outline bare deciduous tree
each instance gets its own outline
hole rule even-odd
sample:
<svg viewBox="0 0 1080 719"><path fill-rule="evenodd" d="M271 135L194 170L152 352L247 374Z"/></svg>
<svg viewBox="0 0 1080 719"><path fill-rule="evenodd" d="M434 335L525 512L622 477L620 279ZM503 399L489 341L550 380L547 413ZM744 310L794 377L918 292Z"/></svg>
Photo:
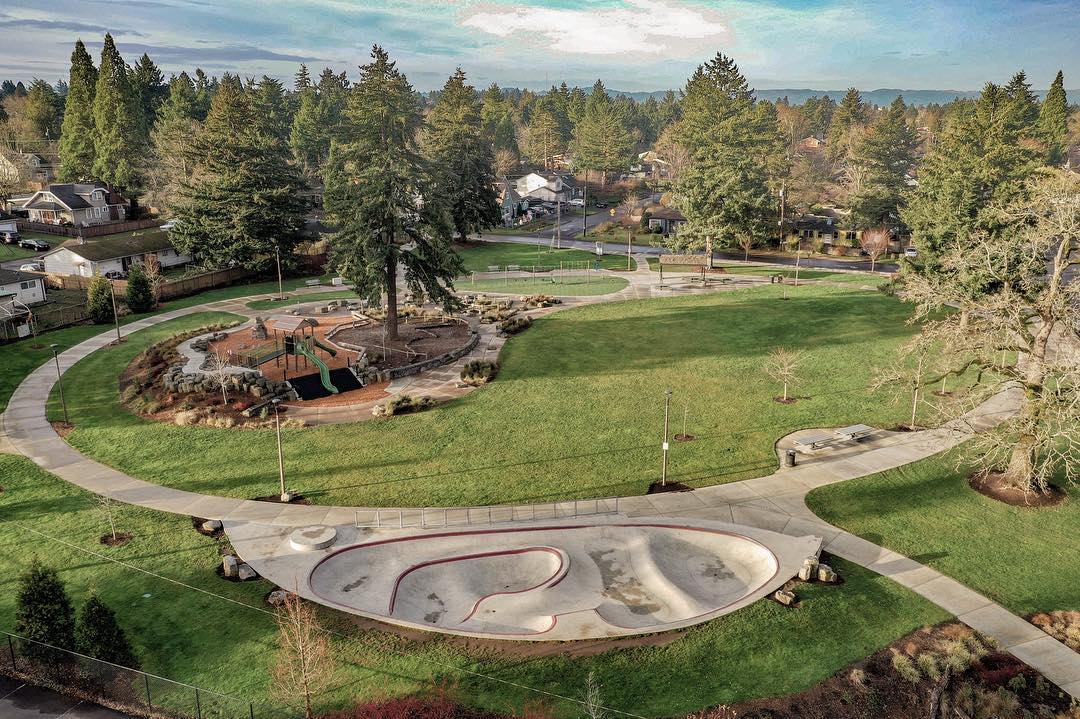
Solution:
<svg viewBox="0 0 1080 719"><path fill-rule="evenodd" d="M933 350L933 341L930 334L916 336L900 350L895 362L890 366L879 370L871 384L870 391L877 392L891 388L897 389L896 401L901 401L906 397L910 397L911 405L910 420L907 428L914 430L918 428L917 419L922 393L927 386L936 382L939 377L931 377L937 357ZM947 376L946 372L940 374Z"/></svg>
<svg viewBox="0 0 1080 719"><path fill-rule="evenodd" d="M113 501L110 494L106 493L99 495L95 495L94 499L98 507L108 522L110 529L111 537L114 544L118 542L114 512L113 511Z"/></svg>
<svg viewBox="0 0 1080 719"><path fill-rule="evenodd" d="M783 392L782 401L787 402L789 386L798 380L798 366L802 358L801 352L780 347L771 351L766 361L764 369L767 375L773 380L783 384Z"/></svg>
<svg viewBox="0 0 1080 719"><path fill-rule="evenodd" d="M585 690L582 702L585 715L590 719L605 719L607 715L607 711L602 701L601 686L596 679L593 670L587 674Z"/></svg>
<svg viewBox="0 0 1080 719"><path fill-rule="evenodd" d="M873 228L862 231L859 240L860 247L871 258L871 273L875 270L877 260L885 254L889 248L891 237L891 232L886 228Z"/></svg>
<svg viewBox="0 0 1080 719"><path fill-rule="evenodd" d="M307 719L312 718L312 699L329 684L333 673L333 662L329 642L316 617L313 608L295 593L287 593L284 603L279 607L276 618L278 627L278 649L275 663L271 672L271 691L282 701L290 704L302 701Z"/></svg>
<svg viewBox="0 0 1080 719"><path fill-rule="evenodd" d="M1026 491L1045 492L1053 478L1080 479L1080 281L1072 279L1080 263L1080 177L1065 171L1046 171L1031 181L1026 198L1008 206L987 208L1014 228L995 237L977 235L944 250L940 259L942 271L908 276L900 296L917 305L916 319L932 318L949 304L961 311L927 321L922 334L941 347L953 376L977 369L979 382L949 413L955 416L1009 387L1019 396L1019 409L993 429L975 436L973 451L985 468L1002 470L1007 484ZM983 290L966 294L955 289L957 284L976 284ZM1005 353L1019 356L1014 366L997 360Z"/></svg>
<svg viewBox="0 0 1080 719"><path fill-rule="evenodd" d="M208 356L207 362L204 368L206 372L216 385L220 388L224 404L228 403L227 389L232 377L231 366L227 359L217 353Z"/></svg>

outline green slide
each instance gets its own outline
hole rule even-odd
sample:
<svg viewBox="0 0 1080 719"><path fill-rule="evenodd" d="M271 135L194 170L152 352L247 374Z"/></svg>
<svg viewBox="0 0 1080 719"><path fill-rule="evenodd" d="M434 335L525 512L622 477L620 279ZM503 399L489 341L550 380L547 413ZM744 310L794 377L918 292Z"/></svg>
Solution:
<svg viewBox="0 0 1080 719"><path fill-rule="evenodd" d="M314 363L319 370L320 380L324 388L329 392L336 394L340 391L330 382L329 370L326 364L321 360L310 350L306 346L303 342L295 342L293 345L295 353L304 356Z"/></svg>
<svg viewBox="0 0 1080 719"><path fill-rule="evenodd" d="M332 357L336 357L337 350L322 343L317 340L313 339L314 345L325 352Z"/></svg>

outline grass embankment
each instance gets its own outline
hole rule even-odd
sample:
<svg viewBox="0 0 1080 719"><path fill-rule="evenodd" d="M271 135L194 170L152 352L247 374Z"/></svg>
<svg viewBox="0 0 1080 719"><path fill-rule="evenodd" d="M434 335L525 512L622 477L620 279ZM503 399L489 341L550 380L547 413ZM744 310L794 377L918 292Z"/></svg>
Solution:
<svg viewBox="0 0 1080 719"><path fill-rule="evenodd" d="M519 645L471 643L434 633L415 640L377 629L358 628L346 614L320 608L323 624L347 634L332 641L337 674L320 707L328 710L358 701L410 693L449 684L463 701L498 711L521 710L524 704L551 701L559 717L580 717L581 707L459 670L463 669L574 698L583 696L585 677L594 670L606 705L649 717L681 715L711 705L799 691L920 626L946 619L946 614L897 585L851 564L836 562L847 583L839 587L809 586L799 590L803 608L791 611L767 600L700 626L677 633L668 645L614 649L595 656L568 658L553 646L554 657L518 654ZM118 548L106 548L97 540L109 527L91 495L43 471L22 457L0 455L0 519L0 628L13 627L16 579L33 555L57 568L77 606L93 587L116 612L147 671L253 701L267 700L276 640L274 622L262 600L271 587L266 581L233 584L214 575L222 542L195 533L189 518L114 504L117 529L134 534L133 542Z"/></svg>
<svg viewBox="0 0 1080 719"><path fill-rule="evenodd" d="M460 278L456 284L456 289L461 292L484 292L526 295L544 294L556 296L596 296L617 292L628 286L628 281L620 277L594 273L586 275L541 275L529 277L519 277L476 279Z"/></svg>
<svg viewBox="0 0 1080 719"><path fill-rule="evenodd" d="M487 242L473 243L456 247L457 251L464 263L467 272L487 272L489 267L494 266L504 268L508 265L517 265L527 272L534 267L540 267L560 269L560 263L577 263L575 269L585 269L580 263L588 263L588 267L594 267L595 260L600 260L600 269L627 270L627 260L625 255L606 254L600 258L590 251L578 249L549 249L550 241L545 239L536 244L501 242ZM636 269L636 263L631 259L631 269Z"/></svg>
<svg viewBox="0 0 1080 719"><path fill-rule="evenodd" d="M840 272L827 270L800 268L798 274L800 280L823 280L837 282L864 284L874 286L886 283L888 279L875 274L860 272ZM716 267L722 267L729 273L747 275L769 276L779 274L789 280L795 280L795 270L794 266L783 266L763 264L737 264L718 259L713 261ZM664 273L695 272L700 273L700 267L685 265L664 265ZM659 273L660 265L659 258L650 256L648 262L650 270Z"/></svg>
<svg viewBox="0 0 1080 719"><path fill-rule="evenodd" d="M889 427L903 420L907 408L888 404L865 390L876 366L885 365L914 330L905 324L910 309L893 298L837 287L804 287L795 300L780 302L780 288L767 286L737 292L600 304L561 311L541 319L503 348L500 378L482 390L428 412L380 421L285 431L285 462L289 483L319 504L403 506L451 506L642 493L658 473L664 389L674 388L673 427L680 432L685 411L695 441L674 446L670 477L697 487L767 474L775 468L774 441L795 429L857 423ZM274 489L276 472L274 432L257 430L241 432L157 424L133 417L119 406L115 379L144 345L209 320L189 317L143 331L119 347L108 347L89 356L70 369L65 384L75 427L68 441L89 455L146 480L200 492L241 497L263 496ZM792 390L801 399L791 406L772 401L781 389L761 371L767 354L777 346L805 350L801 380Z"/></svg>
<svg viewBox="0 0 1080 719"><path fill-rule="evenodd" d="M1010 506L972 490L967 483L970 470L958 470L955 452L871 476L815 490L806 500L813 511L831 523L935 568L1022 615L1045 610L1080 609L1080 508L1076 487L1068 487L1071 497L1061 506L1040 509Z"/></svg>

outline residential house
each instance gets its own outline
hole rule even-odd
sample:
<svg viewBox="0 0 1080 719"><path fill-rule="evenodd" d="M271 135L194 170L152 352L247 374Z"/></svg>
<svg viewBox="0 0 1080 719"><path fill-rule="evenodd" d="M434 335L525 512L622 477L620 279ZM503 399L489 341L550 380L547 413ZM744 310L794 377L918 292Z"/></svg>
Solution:
<svg viewBox="0 0 1080 719"><path fill-rule="evenodd" d="M147 255L154 254L163 269L190 263L192 258L175 250L171 244L167 232L151 231L144 234L122 239L109 239L80 241L72 240L42 256L46 272L87 277L114 272L126 272L134 265L142 265Z"/></svg>
<svg viewBox="0 0 1080 719"><path fill-rule="evenodd" d="M0 210L0 232L10 231L15 233L17 230L17 223L14 217Z"/></svg>
<svg viewBox="0 0 1080 719"><path fill-rule="evenodd" d="M582 189L567 176L558 174L542 174L533 172L512 181L514 190L522 199L535 200L543 202L566 202L572 199L582 196Z"/></svg>
<svg viewBox="0 0 1080 719"><path fill-rule="evenodd" d="M43 278L38 275L0 268L0 339L12 339L30 336L32 313L30 306L44 302L47 296Z"/></svg>
<svg viewBox="0 0 1080 719"><path fill-rule="evenodd" d="M509 226L513 224L515 220L528 209L528 202L522 199L521 195L516 191L513 183L505 178L498 183L497 194L500 206L503 224Z"/></svg>
<svg viewBox="0 0 1080 719"><path fill-rule="evenodd" d="M49 184L55 177L55 161L42 154L5 151L0 153L0 176L20 178L20 185L30 188L42 188Z"/></svg>
<svg viewBox="0 0 1080 719"><path fill-rule="evenodd" d="M52 224L72 225L77 227L103 224L126 220L129 202L124 198L101 183L84 183L82 184L52 184L34 194L22 208L27 210L30 221Z"/></svg>
<svg viewBox="0 0 1080 719"><path fill-rule="evenodd" d="M823 139L815 136L809 136L804 138L797 143L795 148L797 152L802 153L816 152L824 149L826 143Z"/></svg>
<svg viewBox="0 0 1080 719"><path fill-rule="evenodd" d="M676 234L679 228L686 223L686 218L678 209L674 208L659 206L649 210L649 229L659 229L661 234L667 235Z"/></svg>

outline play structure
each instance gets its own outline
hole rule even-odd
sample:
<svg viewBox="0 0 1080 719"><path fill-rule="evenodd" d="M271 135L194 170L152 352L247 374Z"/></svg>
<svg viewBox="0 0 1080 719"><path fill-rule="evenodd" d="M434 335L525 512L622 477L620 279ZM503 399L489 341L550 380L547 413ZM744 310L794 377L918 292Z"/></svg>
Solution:
<svg viewBox="0 0 1080 719"><path fill-rule="evenodd" d="M337 356L338 350L319 341L315 336L314 329L319 323L313 318L284 316L271 318L272 330L258 317L251 336L258 344L233 355L232 362L243 367L254 369L273 360L278 368L284 360L284 377L295 385L302 380L312 366L317 370L320 384L325 391L331 394L338 394L340 390L331 375L331 370L317 354L317 349L332 358Z"/></svg>

